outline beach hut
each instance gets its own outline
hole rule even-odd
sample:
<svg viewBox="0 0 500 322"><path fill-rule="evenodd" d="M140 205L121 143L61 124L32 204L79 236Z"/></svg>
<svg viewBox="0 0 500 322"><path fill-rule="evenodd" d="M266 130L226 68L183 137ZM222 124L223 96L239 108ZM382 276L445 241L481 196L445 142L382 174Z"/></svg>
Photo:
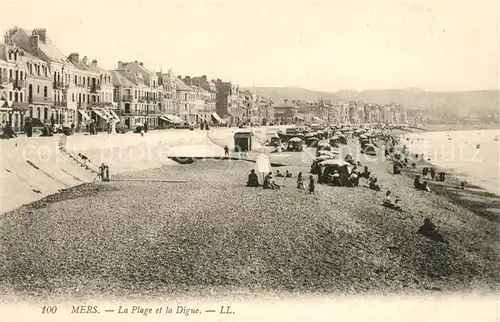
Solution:
<svg viewBox="0 0 500 322"><path fill-rule="evenodd" d="M362 149L361 153L363 153L369 155L376 155L376 150L374 145L372 144L366 144Z"/></svg>
<svg viewBox="0 0 500 322"><path fill-rule="evenodd" d="M253 133L250 131L239 131L241 132L236 132L234 135L234 146L235 152L246 151L251 151L252 147L252 139Z"/></svg>

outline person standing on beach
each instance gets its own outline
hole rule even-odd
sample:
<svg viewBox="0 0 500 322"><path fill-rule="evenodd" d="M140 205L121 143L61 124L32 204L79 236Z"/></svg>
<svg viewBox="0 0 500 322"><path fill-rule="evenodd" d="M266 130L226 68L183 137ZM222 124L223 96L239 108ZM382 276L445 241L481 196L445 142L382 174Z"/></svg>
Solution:
<svg viewBox="0 0 500 322"><path fill-rule="evenodd" d="M225 147L224 145L224 150L225 156L229 156L229 149L227 145Z"/></svg>
<svg viewBox="0 0 500 322"><path fill-rule="evenodd" d="M309 193L311 194L315 194L315 184L313 175L310 175L309 178Z"/></svg>
<svg viewBox="0 0 500 322"><path fill-rule="evenodd" d="M304 183L304 179L302 175L302 173L301 171L298 175L297 182L297 188L300 190L305 190Z"/></svg>

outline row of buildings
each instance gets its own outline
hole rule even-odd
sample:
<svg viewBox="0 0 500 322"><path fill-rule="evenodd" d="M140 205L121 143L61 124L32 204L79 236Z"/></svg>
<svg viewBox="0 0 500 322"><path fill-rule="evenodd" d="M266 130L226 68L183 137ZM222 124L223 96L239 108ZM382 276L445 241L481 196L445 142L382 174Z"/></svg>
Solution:
<svg viewBox="0 0 500 322"><path fill-rule="evenodd" d="M327 100L320 100L306 101L294 100L290 101L285 99L283 104L277 105L273 107L273 119L281 123L295 123L299 122L310 123L328 123L343 124L348 123L352 124L369 123L400 124L407 123L407 112L401 105L394 103L382 105L374 104L367 104L359 101L339 102L333 103Z"/></svg>
<svg viewBox="0 0 500 322"><path fill-rule="evenodd" d="M110 119L116 119L131 127L138 123L148 122L151 127L160 127L173 123L196 123L204 121L211 123L261 122L269 117L270 101L256 95L254 91L240 89L237 85L218 79L209 79L204 75L199 77L175 76L171 70L165 73L149 69L140 61L126 62L118 61L116 68L110 71L100 67L97 60L75 53L66 56L51 42L45 29L27 30L15 27L5 32L4 43L0 43L0 119L2 123L11 122L14 129L21 130L27 117L35 118L45 123L53 123L67 126L87 124L91 119L104 126Z"/></svg>
<svg viewBox="0 0 500 322"><path fill-rule="evenodd" d="M7 31L4 37L4 43L0 43L0 119L1 123L10 122L15 130L21 130L27 117L35 118L45 123L51 123L67 126L83 126L92 120L104 127L108 121L115 119L130 127L147 121L150 127L163 127L169 124L182 122L191 123L207 122L225 124L278 122L282 123L309 122L320 120L332 122L402 122L404 118L402 108L394 104L386 106L374 106L356 102L333 104L327 101L304 102L294 101L275 106L270 99L257 95L255 90L242 89L233 83L217 79L209 79L206 75L195 77L174 75L171 69L166 72L148 69L141 61L125 62L119 60L114 70L108 70L100 67L97 60L75 53L66 56L52 43L45 29L28 30L16 27Z"/></svg>

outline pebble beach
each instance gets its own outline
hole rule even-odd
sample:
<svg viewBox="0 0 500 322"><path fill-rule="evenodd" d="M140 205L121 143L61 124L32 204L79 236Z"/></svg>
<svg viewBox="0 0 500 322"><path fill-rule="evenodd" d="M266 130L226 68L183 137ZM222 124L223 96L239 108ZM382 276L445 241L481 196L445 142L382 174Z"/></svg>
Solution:
<svg viewBox="0 0 500 322"><path fill-rule="evenodd" d="M378 192L368 189L366 181L354 188L317 185L316 194L312 195L296 190L295 179L299 171L307 174L310 166L299 153L274 157L286 166L278 168L293 172L294 178L281 180L282 189L272 191L245 187L247 174L254 164L243 160L200 160L191 164L177 165L118 175L119 181L84 184L1 215L0 236L0 293L24 297L162 296L231 294L236 295L308 293L335 294L410 294L432 292L490 292L498 290L500 279L499 219L496 209L500 208L500 197L478 188L462 191L456 188L458 181L450 177L443 183L431 183L432 194L413 189L413 177L426 163L418 163L416 169L405 169L403 175L392 175L392 162L359 160L378 176L382 191ZM449 243L437 243L417 233L426 216L434 221ZM402 213L381 206L385 190L390 190L401 199ZM186 182L150 182L142 180L157 178Z"/></svg>

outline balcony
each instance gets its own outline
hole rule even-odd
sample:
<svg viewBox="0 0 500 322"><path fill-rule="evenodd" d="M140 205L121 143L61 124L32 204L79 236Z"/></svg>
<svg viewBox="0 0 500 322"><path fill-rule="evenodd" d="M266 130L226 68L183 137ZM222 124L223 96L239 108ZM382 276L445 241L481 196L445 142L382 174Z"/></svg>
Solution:
<svg viewBox="0 0 500 322"><path fill-rule="evenodd" d="M133 100L133 99L132 95L130 95L124 94L126 95L122 95L121 100L121 101L128 102L132 102Z"/></svg>
<svg viewBox="0 0 500 322"><path fill-rule="evenodd" d="M0 78L0 84L2 85L7 84L11 82L11 78L10 80L7 76L4 76Z"/></svg>
<svg viewBox="0 0 500 322"><path fill-rule="evenodd" d="M121 114L124 116L144 116L148 114L144 111L132 110L126 110Z"/></svg>
<svg viewBox="0 0 500 322"><path fill-rule="evenodd" d="M57 107L62 107L66 108L67 106L67 101L56 101L55 103L54 101L54 106Z"/></svg>
<svg viewBox="0 0 500 322"><path fill-rule="evenodd" d="M24 112L28 110L29 108L29 104L25 102L14 102L12 106L13 111Z"/></svg>
<svg viewBox="0 0 500 322"><path fill-rule="evenodd" d="M29 103L36 104L52 104L53 102L53 98L51 97L33 96L29 97L28 98Z"/></svg>
<svg viewBox="0 0 500 322"><path fill-rule="evenodd" d="M101 86L96 84L92 84L94 85L89 86L91 94L92 93L96 93L101 90Z"/></svg>
<svg viewBox="0 0 500 322"><path fill-rule="evenodd" d="M54 81L53 84L53 88L56 89L62 89L66 87L67 86L64 86L63 82L59 81Z"/></svg>
<svg viewBox="0 0 500 322"><path fill-rule="evenodd" d="M26 87L26 81L24 80L18 79L13 82L13 86L18 89L21 89Z"/></svg>

